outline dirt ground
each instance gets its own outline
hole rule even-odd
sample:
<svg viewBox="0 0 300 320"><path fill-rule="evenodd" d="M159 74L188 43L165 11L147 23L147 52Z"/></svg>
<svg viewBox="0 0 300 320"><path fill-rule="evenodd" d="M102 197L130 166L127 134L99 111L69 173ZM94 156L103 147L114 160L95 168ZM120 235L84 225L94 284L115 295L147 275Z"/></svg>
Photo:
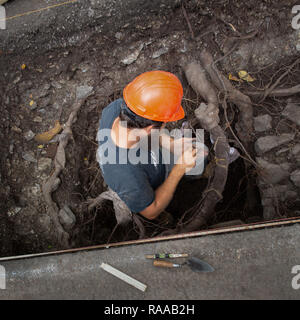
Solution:
<svg viewBox="0 0 300 320"><path fill-rule="evenodd" d="M294 30L291 26L293 1L232 1L228 0L210 1L184 1L185 13L180 1L164 14L149 22L137 17L134 24L124 24L120 30L112 35L94 33L84 43L53 49L0 51L0 150L1 154L0 189L0 256L5 256L50 251L60 247L55 240L56 231L50 218L42 192L42 185L53 172L58 140L54 138L50 143L39 143L34 139L34 135L50 130L57 120L63 125L67 120L78 90L82 87L92 87L93 92L79 111L78 118L72 129L73 136L66 148L66 167L60 175L61 184L53 194L53 199L60 209L68 205L76 216L76 224L69 230L71 247L78 247L137 238L136 228L132 225L128 229L112 233L116 223L111 202L106 202L104 207L88 212L86 206L87 198L94 198L106 189L95 155L97 147L96 135L102 110L106 105L121 96L123 87L137 75L147 70L162 69L175 73L183 83L184 89L183 105L189 118L193 118L193 110L203 101L188 84L182 68L185 63L199 60L199 53L205 47L219 60L218 67L227 78L231 74L237 77L239 70L245 70L254 78L254 82L232 81L233 85L246 94L273 85L290 66L289 72L278 83L276 88L287 88L299 84L300 30ZM300 162L300 152L299 119L283 115L288 103L300 104L300 93L285 97L267 97L261 102L261 96L251 95L256 122L252 134L253 150L249 150L253 158L260 158L267 171L285 163L283 176L271 184L277 191L277 204L275 214L271 209L270 198L264 198L269 189L259 176L263 174L253 167L248 173L245 167L245 155L226 126L223 114L220 110L220 119L232 145L236 146L243 156L230 166L222 201L218 203L208 225L235 220L247 223L279 218L298 216L300 211L299 192L300 183L297 174ZM196 203L208 183L206 178L198 181L182 181L177 189L174 199L167 210L175 217L172 227L176 225L184 213ZM266 151L262 151L256 144L260 137L287 135L285 141ZM167 228L158 222L144 221L148 236L153 236ZM227 115L233 127L238 121L238 110L232 103ZM256 182L254 194L250 200L247 194L249 180L254 178ZM258 129L260 117L268 115L269 127ZM213 147L206 136L207 143L213 155Z"/></svg>

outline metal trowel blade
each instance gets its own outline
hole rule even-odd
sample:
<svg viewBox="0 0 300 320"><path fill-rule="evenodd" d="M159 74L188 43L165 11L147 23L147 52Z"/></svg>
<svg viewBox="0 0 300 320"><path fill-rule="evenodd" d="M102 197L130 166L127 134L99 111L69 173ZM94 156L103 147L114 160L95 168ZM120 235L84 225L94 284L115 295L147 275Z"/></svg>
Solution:
<svg viewBox="0 0 300 320"><path fill-rule="evenodd" d="M205 262L195 257L193 257L187 260L187 264L189 265L192 270L192 271L199 272L213 272L214 270L214 268L212 266Z"/></svg>

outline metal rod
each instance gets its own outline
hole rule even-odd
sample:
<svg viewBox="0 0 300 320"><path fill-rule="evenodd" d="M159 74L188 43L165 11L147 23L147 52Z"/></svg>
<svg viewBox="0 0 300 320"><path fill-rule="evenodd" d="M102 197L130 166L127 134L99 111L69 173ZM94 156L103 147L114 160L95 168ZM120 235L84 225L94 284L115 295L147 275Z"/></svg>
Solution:
<svg viewBox="0 0 300 320"><path fill-rule="evenodd" d="M197 231L183 234L179 234L167 236L127 241L115 243L98 245L86 247L70 249L41 253L24 255L5 257L0 258L0 261L4 261L24 259L29 258L39 257L62 254L79 252L80 251L87 251L99 249L106 249L128 245L144 244L149 243L172 240L176 240L188 238L205 236L209 235L242 231L246 231L251 230L271 227L296 223L300 223L300 218L293 218L273 220L269 222L261 223L256 223L237 226L232 227L220 228L208 230Z"/></svg>

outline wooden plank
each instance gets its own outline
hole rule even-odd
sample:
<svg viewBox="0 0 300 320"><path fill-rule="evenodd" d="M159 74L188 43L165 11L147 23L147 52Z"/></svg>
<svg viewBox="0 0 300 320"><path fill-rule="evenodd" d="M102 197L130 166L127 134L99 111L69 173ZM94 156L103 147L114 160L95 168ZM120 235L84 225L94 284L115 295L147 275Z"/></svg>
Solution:
<svg viewBox="0 0 300 320"><path fill-rule="evenodd" d="M131 277L120 271L109 265L105 263L102 263L100 267L104 270L111 274L127 283L144 292L146 292L145 291L147 287L146 285Z"/></svg>

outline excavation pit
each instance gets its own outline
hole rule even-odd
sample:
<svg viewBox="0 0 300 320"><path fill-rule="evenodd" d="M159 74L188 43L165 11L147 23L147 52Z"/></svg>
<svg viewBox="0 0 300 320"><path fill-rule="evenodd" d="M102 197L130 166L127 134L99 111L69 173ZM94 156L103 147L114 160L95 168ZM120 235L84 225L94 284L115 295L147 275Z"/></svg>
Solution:
<svg viewBox="0 0 300 320"><path fill-rule="evenodd" d="M276 179L271 188L261 180L262 172L253 166L246 167L248 157L227 126L222 106L223 95L219 95L220 123L232 146L237 148L243 156L230 165L222 200L217 203L212 214L203 230L239 224L243 226L267 221L299 217L300 210L298 169L299 165L299 120L291 111L300 101L299 93L287 96L268 96L261 102L262 95L257 95L257 91L272 85L290 67L290 71L276 89L294 87L300 82L296 32L285 26L280 17L280 12L290 12L288 7L272 8L271 29L263 25L257 34L245 27L226 4L224 13L232 17L231 24L239 27L240 32L249 37L240 40L233 52L229 53L228 48L236 35L229 25L202 12L197 1L188 1L185 8L195 34L192 38L182 7L163 0L164 7L155 3L136 9L135 1L126 2L127 11L117 10L118 6L114 3L114 15L122 17L111 26L109 19L97 18L95 14L89 22L78 13L98 10L110 14L108 9L100 6L105 2L95 1L93 9L87 4L77 4L73 7L63 8L58 17L63 26L63 17L72 12L77 13L79 21L71 20L66 33L55 29L55 23L50 19L45 26L43 18L51 18L51 10L43 12L33 25L20 32L23 23L31 19L29 15L22 20L12 20L0 35L0 98L1 118L0 122L1 146L1 204L0 227L1 257L52 251L64 248L57 239L55 228L42 192L42 186L53 173L55 157L59 142L37 143L33 137L54 127L57 120L62 124L66 123L79 90L93 88L93 92L79 110L76 121L72 127L73 135L66 147L66 165L59 177L61 181L59 188L52 193L52 198L60 210L67 204L75 215L76 223L69 231L70 237L69 249L137 240L139 236L137 227L134 223L125 230L115 229L116 223L112 203L107 200L102 208L87 211L86 204L88 198L95 198L106 188L96 159L97 142L96 137L102 109L121 95L123 87L137 75L145 71L159 69L175 73L183 83L184 89L183 105L189 118L194 119L194 111L204 99L196 93L189 84L184 73L184 64L201 59L199 53L205 46L220 62L216 65L226 77L233 71L236 77L239 70L246 69L257 82L232 81L233 85L252 99L254 115L254 129L251 133L251 150L247 150L255 161L259 161L265 171L273 173L280 169L282 179ZM166 227L158 221L143 221L148 240L159 236L164 231L190 219L188 211L200 201L209 180L202 179L198 181L182 181L167 211L173 215L174 221ZM227 115L234 134L239 135L235 127L239 123L241 113L234 103L228 103ZM264 137L283 136L285 140L265 152ZM12 16L25 7L17 6L20 1L15 0L7 4L7 13ZM213 157L213 147L207 134L205 138ZM207 3L207 9L214 11L213 3ZM265 10L262 19L267 18L270 14ZM149 9L149 14L140 14L144 9ZM244 16L250 22L256 20L249 16ZM261 116L266 122L261 129ZM215 34L209 31L213 26Z"/></svg>

